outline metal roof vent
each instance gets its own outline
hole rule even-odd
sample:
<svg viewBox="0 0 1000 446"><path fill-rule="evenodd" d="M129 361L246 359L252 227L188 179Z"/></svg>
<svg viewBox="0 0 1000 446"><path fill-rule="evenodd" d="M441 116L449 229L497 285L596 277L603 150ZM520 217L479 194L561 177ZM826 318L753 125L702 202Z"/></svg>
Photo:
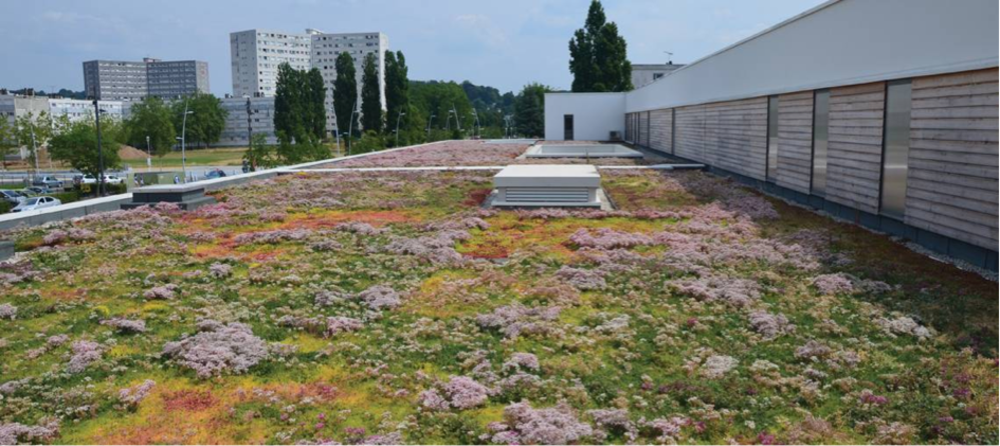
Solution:
<svg viewBox="0 0 1000 446"><path fill-rule="evenodd" d="M594 165L512 165L506 167L494 177L495 194L490 206L499 207L601 207L600 176Z"/></svg>

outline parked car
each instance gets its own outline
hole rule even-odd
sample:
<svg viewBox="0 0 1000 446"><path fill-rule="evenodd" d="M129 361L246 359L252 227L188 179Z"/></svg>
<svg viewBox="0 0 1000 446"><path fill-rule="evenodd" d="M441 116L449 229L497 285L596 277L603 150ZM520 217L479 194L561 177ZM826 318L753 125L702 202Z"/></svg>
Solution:
<svg viewBox="0 0 1000 446"><path fill-rule="evenodd" d="M33 186L22 189L22 193L30 197L48 194L52 192L46 187L40 186Z"/></svg>
<svg viewBox="0 0 1000 446"><path fill-rule="evenodd" d="M8 202L12 205L17 205L26 200L28 197L16 191L10 190L0 190L0 198Z"/></svg>
<svg viewBox="0 0 1000 446"><path fill-rule="evenodd" d="M45 187L49 189L57 190L61 190L63 187L63 182L59 180L52 176L44 176L36 178L32 183L32 186Z"/></svg>
<svg viewBox="0 0 1000 446"><path fill-rule="evenodd" d="M115 185L124 183L124 179L114 175L105 175L104 178L104 183L107 184L113 184Z"/></svg>
<svg viewBox="0 0 1000 446"><path fill-rule="evenodd" d="M43 196L41 197L35 197L29 198L12 209L11 212L22 212L53 207L62 204L60 200L52 197Z"/></svg>
<svg viewBox="0 0 1000 446"><path fill-rule="evenodd" d="M220 169L217 169L210 171L205 174L205 178L206 180L213 179L222 178L227 176L225 172Z"/></svg>

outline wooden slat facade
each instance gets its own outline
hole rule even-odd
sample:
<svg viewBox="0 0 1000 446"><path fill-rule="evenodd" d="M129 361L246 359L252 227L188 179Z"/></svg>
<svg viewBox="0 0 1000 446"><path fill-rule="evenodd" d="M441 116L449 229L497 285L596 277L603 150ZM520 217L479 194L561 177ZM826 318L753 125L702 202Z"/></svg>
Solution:
<svg viewBox="0 0 1000 446"><path fill-rule="evenodd" d="M648 136L649 125L648 112L640 112L638 118L637 143L642 146L648 146L649 134Z"/></svg>
<svg viewBox="0 0 1000 446"><path fill-rule="evenodd" d="M671 147L672 141L672 130L673 118L671 109L653 110L650 115L651 127L650 142L649 147L667 153L672 153L673 147Z"/></svg>
<svg viewBox="0 0 1000 446"><path fill-rule="evenodd" d="M992 69L912 79L911 124L904 223L996 252L998 245L998 146L1000 139L998 124L998 69ZM768 97L689 106L628 114L626 133L636 143L759 180L766 180ZM831 88L829 106L826 200L876 215L880 213L886 94L886 82ZM809 195L812 181L814 91L781 94L778 103L778 155L777 186Z"/></svg>
<svg viewBox="0 0 1000 446"><path fill-rule="evenodd" d="M755 98L751 99L678 108L675 117L675 155L702 162L756 179L764 179L766 169L767 117L767 98Z"/></svg>
<svg viewBox="0 0 1000 446"><path fill-rule="evenodd" d="M877 215L879 209L885 99L885 83L876 83L830 89L827 200Z"/></svg>
<svg viewBox="0 0 1000 446"><path fill-rule="evenodd" d="M998 69L987 70L912 79L911 127L905 222L909 225L944 235L995 251L998 245L998 130Z"/></svg>
<svg viewBox="0 0 1000 446"><path fill-rule="evenodd" d="M767 137L767 98L754 98L745 100L708 104L706 111L706 139L715 149L709 152L708 158L713 165L756 179L764 179L766 175Z"/></svg>
<svg viewBox="0 0 1000 446"><path fill-rule="evenodd" d="M699 162L707 162L705 155L707 145L705 133L706 133L705 113L706 105L693 106L677 108L675 116L676 123L675 128L676 133L675 138L675 155Z"/></svg>
<svg viewBox="0 0 1000 446"><path fill-rule="evenodd" d="M779 95L778 142L778 156L777 185L806 194L810 193L812 174L813 118L814 95L811 91Z"/></svg>

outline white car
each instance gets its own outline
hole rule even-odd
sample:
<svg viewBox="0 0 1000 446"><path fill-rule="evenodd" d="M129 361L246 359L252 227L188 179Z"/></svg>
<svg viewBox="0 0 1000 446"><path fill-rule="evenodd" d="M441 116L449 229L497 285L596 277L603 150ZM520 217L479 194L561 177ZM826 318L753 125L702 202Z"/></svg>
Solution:
<svg viewBox="0 0 1000 446"><path fill-rule="evenodd" d="M35 197L29 198L11 210L11 212L21 212L47 208L62 205L61 201L52 197L43 196L41 197Z"/></svg>
<svg viewBox="0 0 1000 446"><path fill-rule="evenodd" d="M117 176L113 175L106 175L105 174L104 179L105 184L111 184L115 185L124 183L123 179Z"/></svg>
<svg viewBox="0 0 1000 446"><path fill-rule="evenodd" d="M91 175L83 175L80 180L80 184L96 184L97 180L95 176Z"/></svg>

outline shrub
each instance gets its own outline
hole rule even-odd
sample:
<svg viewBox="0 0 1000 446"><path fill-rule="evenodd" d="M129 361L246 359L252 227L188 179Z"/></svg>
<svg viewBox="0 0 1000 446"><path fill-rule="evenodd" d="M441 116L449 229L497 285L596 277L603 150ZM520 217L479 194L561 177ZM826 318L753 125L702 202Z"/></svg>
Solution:
<svg viewBox="0 0 1000 446"><path fill-rule="evenodd" d="M507 406L504 411L504 423L493 423L489 429L494 432L489 439L495 444L520 444L559 445L576 443L592 436L594 432L591 426L578 420L576 413L569 406L561 405L556 407L543 409L534 409L527 401Z"/></svg>

